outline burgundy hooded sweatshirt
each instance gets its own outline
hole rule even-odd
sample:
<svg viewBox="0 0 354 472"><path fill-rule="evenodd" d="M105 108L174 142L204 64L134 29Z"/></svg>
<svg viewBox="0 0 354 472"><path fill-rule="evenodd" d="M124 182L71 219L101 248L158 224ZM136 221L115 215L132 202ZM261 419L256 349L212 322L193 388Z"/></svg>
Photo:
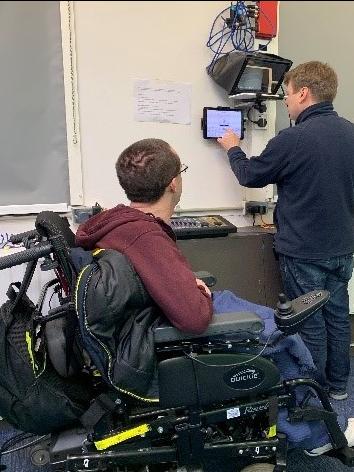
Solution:
<svg viewBox="0 0 354 472"><path fill-rule="evenodd" d="M76 244L88 250L96 248L115 249L127 257L140 277L148 293L173 325L182 331L192 333L201 333L205 331L211 319L213 310L211 299L202 287L198 287L195 277L189 264L176 245L173 230L161 219L124 205L118 205L91 218L79 227L76 236Z"/></svg>

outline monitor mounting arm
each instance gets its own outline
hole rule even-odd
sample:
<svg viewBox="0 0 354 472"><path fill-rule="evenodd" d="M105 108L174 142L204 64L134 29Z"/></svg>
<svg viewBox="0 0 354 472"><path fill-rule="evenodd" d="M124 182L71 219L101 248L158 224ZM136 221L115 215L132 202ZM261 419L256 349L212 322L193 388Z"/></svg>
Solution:
<svg viewBox="0 0 354 472"><path fill-rule="evenodd" d="M259 95L257 95L253 105L252 108L253 108L261 113L265 113L267 109L267 108L264 97L263 99L260 93Z"/></svg>

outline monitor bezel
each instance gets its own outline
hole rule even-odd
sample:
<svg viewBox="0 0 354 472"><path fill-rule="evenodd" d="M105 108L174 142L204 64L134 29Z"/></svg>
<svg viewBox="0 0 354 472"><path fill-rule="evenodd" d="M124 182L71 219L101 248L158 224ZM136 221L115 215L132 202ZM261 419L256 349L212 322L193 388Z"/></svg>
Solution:
<svg viewBox="0 0 354 472"><path fill-rule="evenodd" d="M269 56L255 55L247 54L238 74L235 80L229 95L236 95L242 93L255 93L267 95L262 92L263 91L257 90L243 89L239 87L239 82L247 66L249 66L251 61L258 62L257 67L272 68L272 64L285 64L284 59L283 61L274 59L268 55ZM283 82L286 73L291 67L292 61L287 60L286 66L275 87L273 91L270 86L271 92L269 95L276 95Z"/></svg>

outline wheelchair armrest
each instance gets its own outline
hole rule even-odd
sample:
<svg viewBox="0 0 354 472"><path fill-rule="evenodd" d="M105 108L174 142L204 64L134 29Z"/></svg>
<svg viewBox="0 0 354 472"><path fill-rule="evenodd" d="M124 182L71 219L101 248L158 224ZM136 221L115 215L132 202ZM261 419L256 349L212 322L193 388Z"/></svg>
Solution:
<svg viewBox="0 0 354 472"><path fill-rule="evenodd" d="M258 335L264 330L264 322L258 315L248 312L236 312L234 313L223 313L214 315L206 331L200 334L191 334L185 333L170 325L162 325L155 329L154 334L154 340L156 344L180 340L185 340L231 334L247 332L253 335Z"/></svg>
<svg viewBox="0 0 354 472"><path fill-rule="evenodd" d="M274 316L277 327L286 335L291 335L299 332L305 321L328 301L330 296L330 292L325 290L315 290L300 296L293 300L289 301L284 294L279 294L279 301Z"/></svg>

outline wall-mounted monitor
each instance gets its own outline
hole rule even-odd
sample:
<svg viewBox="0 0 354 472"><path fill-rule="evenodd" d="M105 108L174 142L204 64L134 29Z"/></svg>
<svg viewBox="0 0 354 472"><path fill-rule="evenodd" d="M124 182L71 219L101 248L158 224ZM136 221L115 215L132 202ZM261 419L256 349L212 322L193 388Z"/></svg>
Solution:
<svg viewBox="0 0 354 472"><path fill-rule="evenodd" d="M220 57L213 65L208 68L208 73L213 79L216 82L226 90L230 96L245 94L249 94L276 95L283 81L285 73L291 68L292 61L276 55L257 52L252 53L240 51L234 51Z"/></svg>
<svg viewBox="0 0 354 472"><path fill-rule="evenodd" d="M263 67L252 65L246 65L246 66L238 82L238 89L244 92L253 92L272 93L272 69L269 67Z"/></svg>
<svg viewBox="0 0 354 472"><path fill-rule="evenodd" d="M206 139L215 139L223 136L227 129L232 129L242 140L244 136L243 123L243 111L226 107L219 107L215 108L209 107L204 107L203 112L203 137Z"/></svg>

